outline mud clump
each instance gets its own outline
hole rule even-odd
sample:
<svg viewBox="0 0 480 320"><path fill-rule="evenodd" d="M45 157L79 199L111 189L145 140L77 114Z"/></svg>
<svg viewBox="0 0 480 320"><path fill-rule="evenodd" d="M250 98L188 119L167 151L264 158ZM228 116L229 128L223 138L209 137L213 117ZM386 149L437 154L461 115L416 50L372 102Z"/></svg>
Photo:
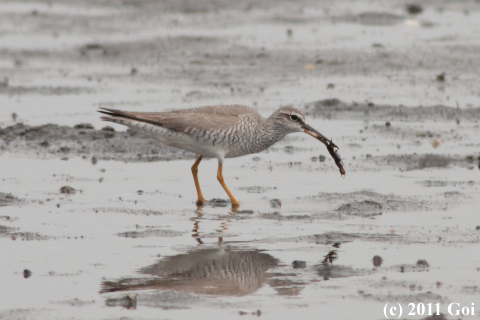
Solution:
<svg viewBox="0 0 480 320"><path fill-rule="evenodd" d="M419 159L418 168L418 169L433 168L441 168L445 167L449 164L449 160L446 157L437 155L426 155Z"/></svg>
<svg viewBox="0 0 480 320"><path fill-rule="evenodd" d="M365 201L343 204L336 210L342 213L350 215L363 216L374 216L382 214L382 206L380 203L370 200L363 200Z"/></svg>
<svg viewBox="0 0 480 320"><path fill-rule="evenodd" d="M27 278L31 277L32 273L30 270L26 269L23 271L23 277L26 278Z"/></svg>
<svg viewBox="0 0 480 320"><path fill-rule="evenodd" d="M78 191L77 190L67 185L68 186L64 186L59 189L60 193L65 194L74 194Z"/></svg>
<svg viewBox="0 0 480 320"><path fill-rule="evenodd" d="M306 261L302 261L296 260L292 262L292 266L294 269L301 268L306 268Z"/></svg>
<svg viewBox="0 0 480 320"><path fill-rule="evenodd" d="M427 261L422 259L420 259L416 262L416 266L419 267L429 267L429 265Z"/></svg>
<svg viewBox="0 0 480 320"><path fill-rule="evenodd" d="M94 130L94 129L93 125L92 125L88 123L80 123L82 124L78 124L74 126L74 129L90 129Z"/></svg>
<svg viewBox="0 0 480 320"><path fill-rule="evenodd" d="M279 199L273 199L269 201L270 203L271 208L281 208L281 200Z"/></svg>
<svg viewBox="0 0 480 320"><path fill-rule="evenodd" d="M383 259L379 256L377 255L373 257L372 262L373 260L373 265L376 267L378 267L382 265L383 261Z"/></svg>
<svg viewBox="0 0 480 320"><path fill-rule="evenodd" d="M423 12L423 8L422 6L418 4L411 3L406 5L406 11L410 14L415 15L419 14Z"/></svg>
<svg viewBox="0 0 480 320"><path fill-rule="evenodd" d="M11 194L1 193L0 194L0 207L5 206L17 204L22 202L22 200L17 198Z"/></svg>
<svg viewBox="0 0 480 320"><path fill-rule="evenodd" d="M217 207L226 207L230 202L227 200L218 198L214 198L212 199L207 201L206 205L207 205L214 208Z"/></svg>

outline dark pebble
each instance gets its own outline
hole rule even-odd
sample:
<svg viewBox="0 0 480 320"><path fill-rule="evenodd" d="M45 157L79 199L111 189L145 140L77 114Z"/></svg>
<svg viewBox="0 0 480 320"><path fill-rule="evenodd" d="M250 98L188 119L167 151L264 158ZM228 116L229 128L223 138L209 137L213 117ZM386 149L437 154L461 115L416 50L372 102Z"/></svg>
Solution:
<svg viewBox="0 0 480 320"><path fill-rule="evenodd" d="M407 4L406 7L407 12L411 14L419 14L423 12L423 7L418 4Z"/></svg>
<svg viewBox="0 0 480 320"><path fill-rule="evenodd" d="M444 82L445 80L445 72L442 72L442 73L436 76L436 80L440 82Z"/></svg>
<svg viewBox="0 0 480 320"><path fill-rule="evenodd" d="M429 265L427 261L422 259L420 259L416 262L416 266L419 267L429 267Z"/></svg>
<svg viewBox="0 0 480 320"><path fill-rule="evenodd" d="M139 195L141 195L145 192L142 190L138 190L137 193Z"/></svg>
<svg viewBox="0 0 480 320"><path fill-rule="evenodd" d="M270 199L270 204L272 208L281 208L281 200L279 199L272 199L271 201Z"/></svg>
<svg viewBox="0 0 480 320"><path fill-rule="evenodd" d="M326 158L324 155L320 155L319 157L319 161L321 162L325 162Z"/></svg>
<svg viewBox="0 0 480 320"><path fill-rule="evenodd" d="M292 267L295 268L305 268L306 266L306 261L302 261L296 260L292 262Z"/></svg>
<svg viewBox="0 0 480 320"><path fill-rule="evenodd" d="M382 266L380 265L383 263L383 259L379 256L377 255L373 257L373 265L376 267Z"/></svg>
<svg viewBox="0 0 480 320"><path fill-rule="evenodd" d="M26 269L23 271L23 277L26 278L27 278L31 277L32 273L30 270Z"/></svg>
<svg viewBox="0 0 480 320"><path fill-rule="evenodd" d="M96 165L98 161L96 157L94 155L91 159L91 161L92 165Z"/></svg>
<svg viewBox="0 0 480 320"><path fill-rule="evenodd" d="M386 127L390 127L391 125L391 123L390 122L386 122L385 125Z"/></svg>

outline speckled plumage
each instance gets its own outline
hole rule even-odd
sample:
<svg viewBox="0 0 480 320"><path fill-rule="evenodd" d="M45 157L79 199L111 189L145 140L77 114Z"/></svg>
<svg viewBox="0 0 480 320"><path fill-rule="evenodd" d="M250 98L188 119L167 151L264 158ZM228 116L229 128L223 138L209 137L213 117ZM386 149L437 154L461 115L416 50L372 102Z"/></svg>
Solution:
<svg viewBox="0 0 480 320"><path fill-rule="evenodd" d="M185 149L206 157L227 158L237 157L262 151L266 149L283 138L287 134L293 132L287 127L278 125L272 117L265 119L256 111L249 107L241 105L229 105L225 106L210 106L167 112L154 113L144 112L129 112L111 109L103 108L110 117L102 117L102 120L109 121L125 125L133 129L142 131L168 145ZM291 107L280 108L283 112L293 112L303 116L299 110Z"/></svg>

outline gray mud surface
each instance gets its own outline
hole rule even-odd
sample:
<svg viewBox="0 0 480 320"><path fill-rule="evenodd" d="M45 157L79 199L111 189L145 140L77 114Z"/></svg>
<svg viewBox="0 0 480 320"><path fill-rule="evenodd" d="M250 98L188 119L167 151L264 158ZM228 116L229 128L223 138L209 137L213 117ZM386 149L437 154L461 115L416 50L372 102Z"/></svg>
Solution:
<svg viewBox="0 0 480 320"><path fill-rule="evenodd" d="M403 307L402 319L479 319L480 231L480 90L480 6L478 1L278 1L91 1L0 1L0 319L227 319L242 318L287 319L386 319L385 309ZM236 212L216 178L217 160L202 161L198 172L203 194L209 200L204 208L195 207L196 194L190 170L195 154L162 145L155 140L121 126L99 121L98 106L136 111L163 111L215 104L244 104L256 108L265 118L280 106L291 105L304 111L309 124L338 144L347 175L343 180L324 146L306 134L291 134L265 152L225 161L223 171L226 183L242 205ZM404 312L414 306L439 304L439 316L417 308L412 316ZM447 306L475 307L472 314L462 315Z"/></svg>
<svg viewBox="0 0 480 320"><path fill-rule="evenodd" d="M193 159L195 155L181 149L160 145L155 139L149 139L133 131L123 132L115 132L114 128L106 126L99 130L95 130L91 124L79 124L72 127L50 124L38 126L31 126L21 123L0 129L0 137L3 141L1 148L2 153L13 153L26 154L36 158L46 159L57 158L68 160L68 157L81 157L90 159L94 165L97 160L112 160L128 162L142 162L181 159Z"/></svg>

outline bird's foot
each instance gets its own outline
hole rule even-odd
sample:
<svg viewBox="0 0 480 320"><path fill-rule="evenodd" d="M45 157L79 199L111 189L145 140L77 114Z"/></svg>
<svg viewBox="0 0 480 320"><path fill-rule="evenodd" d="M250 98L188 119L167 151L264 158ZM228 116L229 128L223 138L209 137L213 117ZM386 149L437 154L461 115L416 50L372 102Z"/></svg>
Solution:
<svg viewBox="0 0 480 320"><path fill-rule="evenodd" d="M238 210L240 206L240 204L237 200L233 199L232 202L231 206L231 210L234 212ZM236 201L233 201L234 200Z"/></svg>
<svg viewBox="0 0 480 320"><path fill-rule="evenodd" d="M197 209L202 209L200 208L204 207L207 202L204 198L200 198L198 199L197 199L196 203Z"/></svg>

